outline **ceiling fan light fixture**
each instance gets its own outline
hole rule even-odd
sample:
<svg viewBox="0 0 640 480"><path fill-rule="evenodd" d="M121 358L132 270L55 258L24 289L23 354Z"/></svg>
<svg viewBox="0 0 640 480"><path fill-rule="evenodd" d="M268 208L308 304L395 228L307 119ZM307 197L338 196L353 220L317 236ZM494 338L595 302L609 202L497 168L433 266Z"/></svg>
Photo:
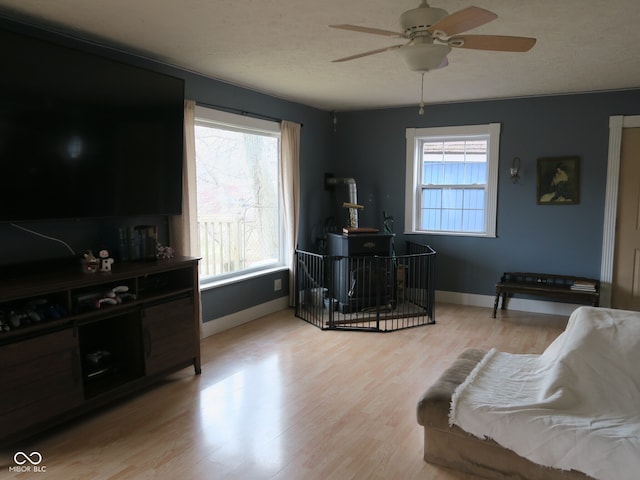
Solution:
<svg viewBox="0 0 640 480"><path fill-rule="evenodd" d="M496 14L482 8L471 6L450 14L442 9L430 7L426 0L420 0L420 5L416 8L408 10L400 15L400 25L403 33L380 29L347 24L331 25L331 27L363 33L379 35L395 38L402 38L409 41L404 45L394 45L334 60L334 62L342 62L393 50L398 51L411 71L424 72L448 66L447 54L454 48L477 50L514 52L528 52L534 45L537 39L533 38L499 35L483 35L465 34L463 33L497 19Z"/></svg>
<svg viewBox="0 0 640 480"><path fill-rule="evenodd" d="M407 44L397 50L411 71L423 72L435 69L441 66L447 54L452 50L448 45L424 43Z"/></svg>
<svg viewBox="0 0 640 480"><path fill-rule="evenodd" d="M416 32L425 31L432 25L436 23L440 20L448 16L448 12L442 9L430 7L425 0L422 0L421 4L416 8L408 10L401 14L400 19L400 25L404 33L409 36Z"/></svg>

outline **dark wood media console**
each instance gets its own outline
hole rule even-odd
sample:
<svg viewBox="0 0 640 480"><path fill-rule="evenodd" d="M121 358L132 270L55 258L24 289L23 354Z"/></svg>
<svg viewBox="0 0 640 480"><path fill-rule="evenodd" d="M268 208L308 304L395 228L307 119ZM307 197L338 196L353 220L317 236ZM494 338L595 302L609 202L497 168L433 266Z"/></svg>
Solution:
<svg viewBox="0 0 640 480"><path fill-rule="evenodd" d="M11 328L0 332L0 445L8 446L83 413L151 385L170 373L192 365L197 375L201 372L200 353L200 302L197 258L184 257L166 260L115 264L112 273L83 274L80 267L44 273L23 274L0 278L0 318ZM116 303L99 301L112 295L116 289Z"/></svg>

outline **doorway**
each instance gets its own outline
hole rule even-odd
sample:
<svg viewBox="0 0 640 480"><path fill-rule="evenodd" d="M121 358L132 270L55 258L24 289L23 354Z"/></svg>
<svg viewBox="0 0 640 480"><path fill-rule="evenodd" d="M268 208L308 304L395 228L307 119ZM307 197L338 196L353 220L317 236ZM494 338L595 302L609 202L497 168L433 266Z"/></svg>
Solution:
<svg viewBox="0 0 640 480"><path fill-rule="evenodd" d="M600 280L601 280L600 303L601 307L611 307L615 249L618 196L620 173L622 134L624 129L631 128L640 128L640 115L628 116L616 115L609 118L609 143L604 215Z"/></svg>
<svg viewBox="0 0 640 480"><path fill-rule="evenodd" d="M615 308L640 311L640 160L640 128L622 128L620 151L620 165L617 206L617 217L615 235L614 260L611 306Z"/></svg>

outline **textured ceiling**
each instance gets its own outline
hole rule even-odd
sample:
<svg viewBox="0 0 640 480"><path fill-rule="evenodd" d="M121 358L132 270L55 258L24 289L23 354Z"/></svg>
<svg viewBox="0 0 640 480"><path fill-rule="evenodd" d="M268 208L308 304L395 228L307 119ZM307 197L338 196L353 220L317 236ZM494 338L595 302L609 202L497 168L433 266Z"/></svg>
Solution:
<svg viewBox="0 0 640 480"><path fill-rule="evenodd" d="M403 42L379 36L331 29L330 24L348 23L398 31L398 17L404 11L418 6L419 0L209 0L0 0L0 14L71 33L82 38L121 48L220 80L325 110L353 110L418 104L420 97L420 74L408 70L397 52L387 52L342 63L331 63L334 59ZM449 66L425 74L425 104L433 103L635 88L640 87L640 7L637 0L543 0L529 1L507 0L431 0L429 5L453 12L472 5L487 9L499 15L495 20L468 33L537 37L538 42L527 54L455 49L449 55Z"/></svg>

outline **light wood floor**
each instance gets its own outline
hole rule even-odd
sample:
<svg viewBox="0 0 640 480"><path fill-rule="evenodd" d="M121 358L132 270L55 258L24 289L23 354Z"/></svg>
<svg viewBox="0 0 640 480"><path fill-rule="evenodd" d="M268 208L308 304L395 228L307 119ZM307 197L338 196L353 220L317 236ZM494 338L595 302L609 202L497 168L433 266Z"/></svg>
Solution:
<svg viewBox="0 0 640 480"><path fill-rule="evenodd" d="M155 388L82 418L41 438L15 447L28 452L39 451L47 474L15 474L17 478L68 479L234 479L319 480L378 479L465 480L471 477L425 463L422 458L422 429L415 420L416 400L456 356L467 347L495 348L514 353L540 353L564 328L568 318L506 311L491 319L491 309L441 304L436 306L436 324L390 333L322 331L294 317L288 309L202 340L202 375L196 376L191 368L180 371ZM0 478L5 478L14 452L0 452Z"/></svg>

